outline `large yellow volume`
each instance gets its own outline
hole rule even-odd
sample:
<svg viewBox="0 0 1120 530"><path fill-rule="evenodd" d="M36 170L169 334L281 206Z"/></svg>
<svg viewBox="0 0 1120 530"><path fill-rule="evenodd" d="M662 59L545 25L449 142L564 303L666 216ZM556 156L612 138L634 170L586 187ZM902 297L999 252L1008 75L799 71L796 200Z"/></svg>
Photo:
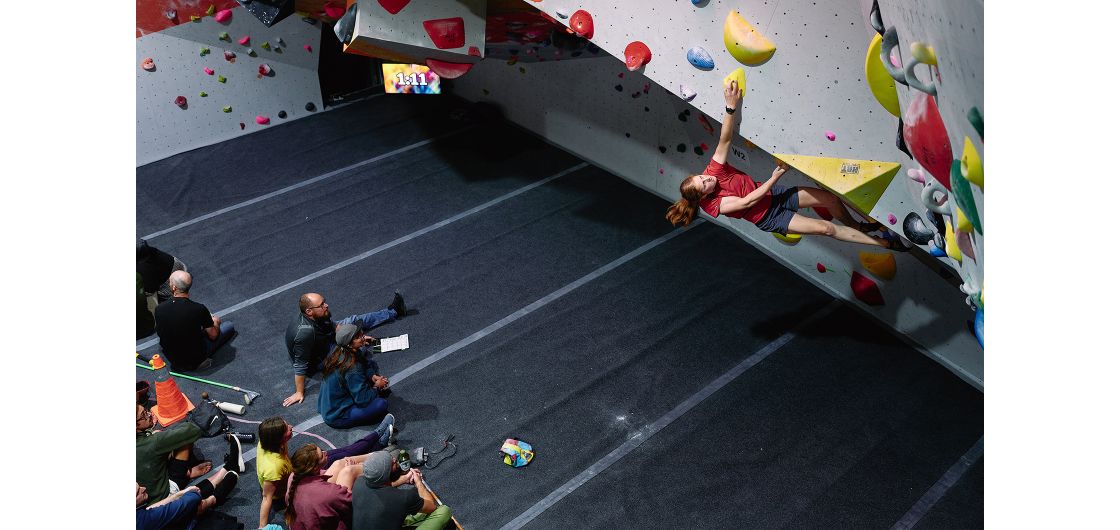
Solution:
<svg viewBox="0 0 1120 530"><path fill-rule="evenodd" d="M740 63L750 66L756 66L764 63L772 57L776 50L775 45L758 31L736 11L732 10L726 18L724 29L724 39L725 45L730 54Z"/></svg>
<svg viewBox="0 0 1120 530"><path fill-rule="evenodd" d="M882 36L877 33L871 41L865 59L865 76L871 92L877 101L889 112L896 117L900 117L900 105L898 99L895 82L886 69L881 60L880 55Z"/></svg>
<svg viewBox="0 0 1120 530"><path fill-rule="evenodd" d="M876 161L834 158L789 154L775 154L774 156L800 171L810 178L837 194L845 198L847 202L864 213L869 213L874 207L901 167L899 163Z"/></svg>

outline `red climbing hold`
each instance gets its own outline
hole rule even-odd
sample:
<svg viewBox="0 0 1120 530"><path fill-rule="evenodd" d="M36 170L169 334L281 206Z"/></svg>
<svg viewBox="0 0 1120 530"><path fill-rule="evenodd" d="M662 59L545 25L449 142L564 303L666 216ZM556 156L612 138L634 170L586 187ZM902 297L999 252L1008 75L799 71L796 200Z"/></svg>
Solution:
<svg viewBox="0 0 1120 530"><path fill-rule="evenodd" d="M180 95L175 98L174 102L177 106L185 108L187 104L187 100L185 96Z"/></svg>
<svg viewBox="0 0 1120 530"><path fill-rule="evenodd" d="M378 3L388 12L394 15L398 13L409 4L411 0L378 0Z"/></svg>
<svg viewBox="0 0 1120 530"><path fill-rule="evenodd" d="M468 55L477 57L481 57L481 53L478 47L474 46L471 46L468 51Z"/></svg>
<svg viewBox="0 0 1120 530"><path fill-rule="evenodd" d="M240 125L240 129L244 130L245 128L245 123L242 122L238 125Z"/></svg>
<svg viewBox="0 0 1120 530"><path fill-rule="evenodd" d="M469 71L473 65L469 63L453 63L429 58L425 61L429 68L441 78L446 79L454 79L459 77Z"/></svg>
<svg viewBox="0 0 1120 530"><path fill-rule="evenodd" d="M572 14L569 20L570 27L576 34L587 39L593 38L594 28L592 16L586 11L581 9Z"/></svg>
<svg viewBox="0 0 1120 530"><path fill-rule="evenodd" d="M701 143L700 146L701 150L706 152L709 148L709 146L705 143Z"/></svg>
<svg viewBox="0 0 1120 530"><path fill-rule="evenodd" d="M464 20L461 16L453 18L426 20L422 23L425 30L432 41L439 49L459 48L465 45L465 29Z"/></svg>
<svg viewBox="0 0 1120 530"><path fill-rule="evenodd" d="M812 207L815 213L822 219L830 222L833 218L832 214L826 208L822 207Z"/></svg>
<svg viewBox="0 0 1120 530"><path fill-rule="evenodd" d="M345 8L336 6L333 2L326 2L323 7L324 12L327 17L333 19L340 19L345 12Z"/></svg>
<svg viewBox="0 0 1120 530"><path fill-rule="evenodd" d="M628 70L635 71L651 61L652 55L651 51L648 46L640 41L634 41L627 45L624 51L625 62Z"/></svg>
<svg viewBox="0 0 1120 530"><path fill-rule="evenodd" d="M865 303L872 306L880 306L885 304L884 299L877 285L871 280L862 275L858 272L853 271L850 286L856 298Z"/></svg>
<svg viewBox="0 0 1120 530"><path fill-rule="evenodd" d="M816 265L816 268L818 272L823 273L827 272L826 268L823 264L818 262Z"/></svg>
<svg viewBox="0 0 1120 530"><path fill-rule="evenodd" d="M952 189L950 176L953 153L947 131L934 98L924 93L918 92L910 104L903 119L903 135L906 145L916 160L948 190Z"/></svg>

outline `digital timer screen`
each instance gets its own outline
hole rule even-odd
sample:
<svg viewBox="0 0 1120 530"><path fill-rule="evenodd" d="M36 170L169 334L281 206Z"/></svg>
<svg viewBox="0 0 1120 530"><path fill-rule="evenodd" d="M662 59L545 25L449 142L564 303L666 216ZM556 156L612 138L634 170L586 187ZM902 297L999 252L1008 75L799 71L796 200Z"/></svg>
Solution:
<svg viewBox="0 0 1120 530"><path fill-rule="evenodd" d="M440 94L439 76L432 72L427 66L412 64L382 64L385 93Z"/></svg>

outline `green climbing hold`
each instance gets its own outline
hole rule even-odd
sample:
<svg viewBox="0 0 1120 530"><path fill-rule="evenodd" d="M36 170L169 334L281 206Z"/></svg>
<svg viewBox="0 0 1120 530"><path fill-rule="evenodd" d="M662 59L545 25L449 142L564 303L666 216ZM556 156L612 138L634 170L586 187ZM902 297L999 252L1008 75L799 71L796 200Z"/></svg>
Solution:
<svg viewBox="0 0 1120 530"><path fill-rule="evenodd" d="M950 176L952 187L952 193L959 209L973 226L978 233L982 235L983 233L981 222L978 213L970 182L961 173L961 164L960 160L954 159L952 162Z"/></svg>
<svg viewBox="0 0 1120 530"><path fill-rule="evenodd" d="M213 16L215 12L215 6L211 4L208 8L206 12L207 17L208 16Z"/></svg>
<svg viewBox="0 0 1120 530"><path fill-rule="evenodd" d="M209 95L205 92L203 91L199 93L200 98L201 97L206 97Z"/></svg>
<svg viewBox="0 0 1120 530"><path fill-rule="evenodd" d="M220 76L219 74L217 81L221 83L225 83L226 82L226 78L224 76Z"/></svg>
<svg viewBox="0 0 1120 530"><path fill-rule="evenodd" d="M195 15L191 15L190 18L191 22L198 22L200 19L200 17Z"/></svg>
<svg viewBox="0 0 1120 530"><path fill-rule="evenodd" d="M222 32L219 36L219 40L228 41L226 42L231 42L231 38L228 32Z"/></svg>
<svg viewBox="0 0 1120 530"><path fill-rule="evenodd" d="M270 50L271 48L270 43L266 41L261 43L261 47L266 50Z"/></svg>
<svg viewBox="0 0 1120 530"><path fill-rule="evenodd" d="M976 107L972 107L967 114L967 118L968 120L976 130L982 141L984 134L984 124L982 115Z"/></svg>
<svg viewBox="0 0 1120 530"><path fill-rule="evenodd" d="M227 113L233 112L232 111L232 107L230 106L226 106L222 108L222 112Z"/></svg>
<svg viewBox="0 0 1120 530"><path fill-rule="evenodd" d="M204 56L210 53L210 49L205 47L202 47L200 50L200 56Z"/></svg>

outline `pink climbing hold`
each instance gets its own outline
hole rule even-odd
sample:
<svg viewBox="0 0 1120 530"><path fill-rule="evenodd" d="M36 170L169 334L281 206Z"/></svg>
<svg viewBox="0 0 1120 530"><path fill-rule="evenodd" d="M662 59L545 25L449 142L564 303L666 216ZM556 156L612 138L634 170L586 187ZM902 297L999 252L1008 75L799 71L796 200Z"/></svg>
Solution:
<svg viewBox="0 0 1120 530"><path fill-rule="evenodd" d="M243 46L245 46L249 44L250 40L250 36L246 35L239 39L238 43Z"/></svg>
<svg viewBox="0 0 1120 530"><path fill-rule="evenodd" d="M224 52L224 59L232 63L235 60L236 56L232 51L227 50L225 51Z"/></svg>
<svg viewBox="0 0 1120 530"><path fill-rule="evenodd" d="M922 170L917 168L909 168L907 172L908 177L916 182L925 185L925 178Z"/></svg>
<svg viewBox="0 0 1120 530"><path fill-rule="evenodd" d="M398 13L409 4L411 0L378 0L378 3L388 12L394 15Z"/></svg>
<svg viewBox="0 0 1120 530"><path fill-rule="evenodd" d="M890 61L893 66L897 68L901 68L902 66L901 60L896 56L894 54L890 54Z"/></svg>
<svg viewBox="0 0 1120 530"><path fill-rule="evenodd" d="M324 12L327 17L332 19L336 19L340 18L345 13L345 9L341 7L336 6L333 2L326 2L323 7Z"/></svg>
<svg viewBox="0 0 1120 530"><path fill-rule="evenodd" d="M261 116L257 115L255 119L257 124L262 125L267 125L271 122L269 117Z"/></svg>
<svg viewBox="0 0 1120 530"><path fill-rule="evenodd" d="M153 59L149 57L144 59L141 63L141 68L147 71L154 71L156 67Z"/></svg>
<svg viewBox="0 0 1120 530"><path fill-rule="evenodd" d="M664 174L664 170L663 168L659 168L659 172L660 174Z"/></svg>
<svg viewBox="0 0 1120 530"><path fill-rule="evenodd" d="M594 26L592 16L586 11L581 9L572 14L569 20L570 27L576 34L587 39L592 39L594 34Z"/></svg>
<svg viewBox="0 0 1120 530"><path fill-rule="evenodd" d="M241 129L244 130L245 128L245 123L242 122L239 124Z"/></svg>
<svg viewBox="0 0 1120 530"><path fill-rule="evenodd" d="M468 63L453 63L429 58L425 61L428 67L441 78L446 79L455 79L468 72L474 64Z"/></svg>
<svg viewBox="0 0 1120 530"><path fill-rule="evenodd" d="M706 152L709 148L709 146L705 143L701 143L700 146L701 150Z"/></svg>
<svg viewBox="0 0 1120 530"><path fill-rule="evenodd" d="M307 52L312 53L312 47L309 45L303 45L304 48Z"/></svg>
<svg viewBox="0 0 1120 530"><path fill-rule="evenodd" d="M425 30L431 40L437 48L442 49L458 48L465 45L465 29L464 20L461 16L452 18L425 20L422 23Z"/></svg>
<svg viewBox="0 0 1120 530"><path fill-rule="evenodd" d="M856 298L865 303L872 306L880 306L886 304L882 294L875 282L869 279L858 272L853 271L850 286Z"/></svg>
<svg viewBox="0 0 1120 530"><path fill-rule="evenodd" d="M828 140L831 141L835 141L836 139L836 135L834 132L830 131L825 131L825 135Z"/></svg>
<svg viewBox="0 0 1120 530"><path fill-rule="evenodd" d="M185 108L187 104L187 100L185 96L180 95L175 98L174 102L177 106Z"/></svg>
<svg viewBox="0 0 1120 530"><path fill-rule="evenodd" d="M888 214L887 221L888 219L889 224L894 225L897 223L897 217L893 214Z"/></svg>
<svg viewBox="0 0 1120 530"><path fill-rule="evenodd" d="M826 268L823 264L818 262L816 265L816 268L818 272L823 273L827 272Z"/></svg>
<svg viewBox="0 0 1120 530"><path fill-rule="evenodd" d="M208 67L204 67L204 73L206 73L208 75L213 75L215 71Z"/></svg>
<svg viewBox="0 0 1120 530"><path fill-rule="evenodd" d="M652 55L651 51L647 45L640 41L634 41L627 45L624 51L625 62L628 70L635 71L651 61Z"/></svg>
<svg viewBox="0 0 1120 530"><path fill-rule="evenodd" d="M228 22L232 17L232 11L228 9L224 9L217 12L214 16L215 20L220 23Z"/></svg>

